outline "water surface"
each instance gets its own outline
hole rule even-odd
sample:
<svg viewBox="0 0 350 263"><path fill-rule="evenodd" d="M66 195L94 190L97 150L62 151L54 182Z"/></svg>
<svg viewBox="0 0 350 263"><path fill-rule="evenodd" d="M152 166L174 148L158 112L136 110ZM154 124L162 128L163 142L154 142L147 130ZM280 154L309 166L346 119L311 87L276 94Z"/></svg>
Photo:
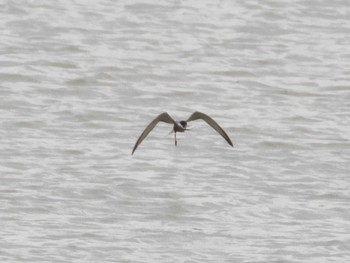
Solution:
<svg viewBox="0 0 350 263"><path fill-rule="evenodd" d="M0 258L2 262L341 262L350 261L350 181L349 176L350 164L350 37L350 7L347 1L161 1L62 1L52 2L28 1L6 1L1 4L0 83L0 203ZM161 123L139 147L132 157L131 150L144 127L161 112L167 111L176 119L185 119L195 110L203 111L218 121L234 141L233 149L204 122L194 122L192 131L179 135L178 147L174 146L173 136L168 134L172 127Z"/></svg>

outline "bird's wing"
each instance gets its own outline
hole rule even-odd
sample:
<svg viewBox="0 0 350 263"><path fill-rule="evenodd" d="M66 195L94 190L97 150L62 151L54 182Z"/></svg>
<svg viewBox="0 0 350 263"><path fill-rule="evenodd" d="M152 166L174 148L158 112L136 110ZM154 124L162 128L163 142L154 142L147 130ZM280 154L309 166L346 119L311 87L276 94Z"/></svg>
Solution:
<svg viewBox="0 0 350 263"><path fill-rule="evenodd" d="M166 112L164 112L155 118L145 129L140 136L135 144L134 149L133 147L132 154L133 154L135 150L136 150L138 146L146 137L160 121L172 124L176 123L175 122L171 116Z"/></svg>
<svg viewBox="0 0 350 263"><path fill-rule="evenodd" d="M187 122L193 121L196 120L201 119L203 120L219 133L233 148L233 144L229 137L226 133L212 118L205 114L200 112L196 111L188 118Z"/></svg>

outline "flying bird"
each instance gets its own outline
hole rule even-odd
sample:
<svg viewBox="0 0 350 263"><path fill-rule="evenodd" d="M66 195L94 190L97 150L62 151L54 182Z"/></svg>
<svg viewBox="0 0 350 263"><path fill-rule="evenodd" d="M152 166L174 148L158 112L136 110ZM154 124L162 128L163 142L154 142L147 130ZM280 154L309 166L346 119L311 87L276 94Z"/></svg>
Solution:
<svg viewBox="0 0 350 263"><path fill-rule="evenodd" d="M140 144L160 121L171 124L173 124L173 131L175 135L175 146L177 146L177 142L176 135L177 132L184 132L190 129L187 129L187 123L196 120L201 119L203 120L214 129L233 147L233 144L229 137L226 133L212 118L205 114L200 112L196 111L185 121L184 120L180 121L176 121L166 112L162 113L153 120L145 129L140 136L136 142L134 147L132 151L132 155Z"/></svg>

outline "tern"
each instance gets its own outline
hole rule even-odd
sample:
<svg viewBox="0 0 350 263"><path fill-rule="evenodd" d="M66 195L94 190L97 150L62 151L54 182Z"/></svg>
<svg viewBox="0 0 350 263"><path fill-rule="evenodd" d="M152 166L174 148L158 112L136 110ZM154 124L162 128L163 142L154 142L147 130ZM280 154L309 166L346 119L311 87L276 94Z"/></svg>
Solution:
<svg viewBox="0 0 350 263"><path fill-rule="evenodd" d="M175 146L177 146L177 142L176 135L177 132L184 132L189 129L187 127L187 123L195 120L202 119L222 136L227 142L227 143L233 147L233 144L229 137L226 133L212 118L205 114L200 112L196 111L186 120L179 121L175 121L167 112L162 113L153 120L149 124L142 133L136 142L134 147L132 151L132 156L136 149L147 136L160 121L166 123L173 124L173 131L175 135Z"/></svg>

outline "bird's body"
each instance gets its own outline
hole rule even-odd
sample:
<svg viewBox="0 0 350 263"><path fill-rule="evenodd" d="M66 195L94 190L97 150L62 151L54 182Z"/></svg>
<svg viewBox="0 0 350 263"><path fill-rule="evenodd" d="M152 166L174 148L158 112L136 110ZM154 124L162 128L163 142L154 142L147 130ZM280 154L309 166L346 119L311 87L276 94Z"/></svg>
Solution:
<svg viewBox="0 0 350 263"><path fill-rule="evenodd" d="M175 146L177 146L177 142L176 135L177 132L185 132L187 126L187 122L185 121L179 121L174 123L173 130L175 138Z"/></svg>
<svg viewBox="0 0 350 263"><path fill-rule="evenodd" d="M212 118L205 114L200 112L196 111L185 121L185 120L180 121L176 121L166 112L165 112L161 114L152 121L145 129L138 139L132 151L132 155L134 153L138 146L147 136L160 121L165 122L171 124L173 124L173 130L175 137L175 146L177 146L177 142L176 135L177 132L184 132L190 129L187 129L187 123L198 119L202 119L214 129L233 147L233 145L230 139L226 133Z"/></svg>

